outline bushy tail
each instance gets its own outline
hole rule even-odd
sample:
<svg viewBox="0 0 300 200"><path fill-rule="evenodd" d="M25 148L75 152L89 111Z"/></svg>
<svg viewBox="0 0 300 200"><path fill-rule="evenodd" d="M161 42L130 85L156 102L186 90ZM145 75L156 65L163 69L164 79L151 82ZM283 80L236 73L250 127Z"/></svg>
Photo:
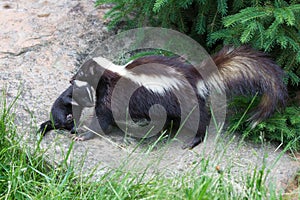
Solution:
<svg viewBox="0 0 300 200"><path fill-rule="evenodd" d="M264 53L254 50L247 46L236 48L225 46L222 50L215 55L213 59L217 66L223 82L228 93L247 95L249 94L253 95L257 94L262 95L260 103L253 113L252 117L250 119L253 123L254 126L261 121L272 115L277 107L285 107L287 96L287 90L283 81L284 73L282 69Z"/></svg>

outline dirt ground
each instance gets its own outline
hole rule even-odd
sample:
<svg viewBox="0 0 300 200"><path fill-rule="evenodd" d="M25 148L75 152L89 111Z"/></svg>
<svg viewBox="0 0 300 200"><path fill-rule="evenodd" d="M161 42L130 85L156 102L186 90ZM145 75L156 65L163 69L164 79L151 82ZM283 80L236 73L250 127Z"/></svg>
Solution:
<svg viewBox="0 0 300 200"><path fill-rule="evenodd" d="M76 0L31 0L23 1L5 0L0 2L0 88L6 88L8 100L11 101L21 92L15 111L19 134L24 136L24 140L32 141L38 139L34 132L40 123L48 119L51 105L61 92L69 86L69 81L88 53L113 33L108 31L102 15L110 8L94 8L94 1L88 0L84 1ZM148 154L141 154L139 149L131 155L132 159L128 161L127 170L142 171L148 164L153 163L150 172L163 171L168 177L189 170L203 158L211 158L211 171L215 173L215 166L231 167L231 172L238 177L242 174L252 171L256 166L260 167L265 163L270 171L269 181L275 181L278 190L284 190L289 182L294 178L300 166L295 157L285 154L281 155L281 150L269 144L256 145L245 142L241 143L239 137L229 138L216 144L216 140L222 138L212 133L208 137L206 141L191 151L179 148L182 142L173 142L163 155L156 152ZM98 137L88 141L75 143L72 153L72 159L78 162L85 157L83 172L88 173L96 166L100 165L100 169L96 172L95 178L103 173L106 167L113 168L123 163L122 159L126 159L134 147L130 139L124 142L124 138L115 133L110 136ZM64 134L59 134L52 132L42 139L42 145L47 151L48 159L54 163L59 163L71 144L71 139ZM162 156L157 163L158 155Z"/></svg>

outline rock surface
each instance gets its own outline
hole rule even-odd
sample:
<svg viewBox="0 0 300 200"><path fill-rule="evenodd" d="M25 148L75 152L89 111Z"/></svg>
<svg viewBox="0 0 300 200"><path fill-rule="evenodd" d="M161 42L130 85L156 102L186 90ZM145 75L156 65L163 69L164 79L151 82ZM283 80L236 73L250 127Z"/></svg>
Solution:
<svg viewBox="0 0 300 200"><path fill-rule="evenodd" d="M110 35L103 23L103 16L107 9L94 8L94 1L66 0L38 0L16 1L0 1L0 88L6 90L8 100L12 101L20 92L19 100L15 108L19 134L29 141L38 140L34 133L39 123L49 118L49 111L52 104L58 96L69 84L69 79L80 65L88 53ZM172 143L168 151L157 161L157 152L146 154L140 154L140 148L132 156L132 162L128 162L128 166L137 170L141 169L153 161L152 172L163 171L170 176L183 171L187 171L194 167L202 157L211 158L211 171L215 173L215 169L217 165L223 168L231 168L231 172L238 177L242 174L253 171L256 165L258 169L265 164L270 171L269 180L276 181L276 188L283 190L299 169L299 163L287 154L281 154L281 150L269 144L254 145L247 142L241 143L239 138L232 139L228 138L216 144L217 137L212 132L208 137L206 142L196 147L193 151L183 150L179 147L183 144L179 142ZM72 157L78 160L85 158L83 172L89 172L100 163L101 167L115 167L121 164L121 160L129 155L134 145L127 145L123 142L123 138L116 134L111 136L99 137L88 141L75 143L72 152ZM56 164L60 161L71 143L71 139L63 135L52 132L42 140L42 146L47 149L48 158ZM95 179L105 171L99 169L95 175Z"/></svg>

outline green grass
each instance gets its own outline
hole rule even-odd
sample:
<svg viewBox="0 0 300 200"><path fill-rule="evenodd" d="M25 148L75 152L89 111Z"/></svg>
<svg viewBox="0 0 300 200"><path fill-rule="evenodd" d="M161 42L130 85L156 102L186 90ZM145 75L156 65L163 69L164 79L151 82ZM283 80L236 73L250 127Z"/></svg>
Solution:
<svg viewBox="0 0 300 200"><path fill-rule="evenodd" d="M1 96L0 121L0 200L5 199L210 199L279 199L282 197L276 195L274 189L267 187L265 182L268 172L264 166L241 178L242 181L238 182L230 173L230 168L215 170L216 165L214 161L207 158L202 158L194 162L189 172L179 174L169 177L159 173L149 176L147 170L142 173L126 172L121 168L113 169L109 170L103 175L96 180L91 178L96 170L87 175L83 176L76 170L72 162L67 162L73 146L71 145L62 162L56 166L50 165L45 158L45 150L40 148L40 140L30 146L25 144L21 145L22 138L17 133L13 108L15 102L8 103L4 94Z"/></svg>

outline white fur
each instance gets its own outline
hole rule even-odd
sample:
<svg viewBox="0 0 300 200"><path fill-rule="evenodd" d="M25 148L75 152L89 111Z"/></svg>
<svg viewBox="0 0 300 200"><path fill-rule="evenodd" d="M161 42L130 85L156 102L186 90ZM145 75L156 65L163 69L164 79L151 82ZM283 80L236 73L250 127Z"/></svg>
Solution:
<svg viewBox="0 0 300 200"><path fill-rule="evenodd" d="M74 80L74 84L78 87L87 87L88 85L88 83L84 81L76 80Z"/></svg>
<svg viewBox="0 0 300 200"><path fill-rule="evenodd" d="M90 88L86 87L86 88L88 95L88 96L90 100L90 102L95 102L95 100L94 96L95 92L93 88L91 86Z"/></svg>
<svg viewBox="0 0 300 200"><path fill-rule="evenodd" d="M204 98L206 98L208 94L208 89L203 80L199 80L196 86L198 91L198 94Z"/></svg>
<svg viewBox="0 0 300 200"><path fill-rule="evenodd" d="M129 63L125 65L115 65L114 63L107 59L102 57L94 57L93 60L103 68L118 74L122 76L126 76L126 75L128 72L125 68Z"/></svg>
<svg viewBox="0 0 300 200"><path fill-rule="evenodd" d="M111 71L118 74L123 77L127 78L141 86L143 86L147 89L157 93L164 94L165 91L168 91L173 89L178 90L181 84L181 82L179 79L175 77L170 75L170 77L160 75L156 75L136 74L126 69L126 66L130 64L132 61L128 63L125 65L116 65L107 59L102 57L96 57L92 59L99 64L103 68ZM167 70L171 72L172 73L176 73L177 76L183 76L173 70L169 69Z"/></svg>
<svg viewBox="0 0 300 200"><path fill-rule="evenodd" d="M79 104L73 99L72 98L71 104L74 106L79 106Z"/></svg>

